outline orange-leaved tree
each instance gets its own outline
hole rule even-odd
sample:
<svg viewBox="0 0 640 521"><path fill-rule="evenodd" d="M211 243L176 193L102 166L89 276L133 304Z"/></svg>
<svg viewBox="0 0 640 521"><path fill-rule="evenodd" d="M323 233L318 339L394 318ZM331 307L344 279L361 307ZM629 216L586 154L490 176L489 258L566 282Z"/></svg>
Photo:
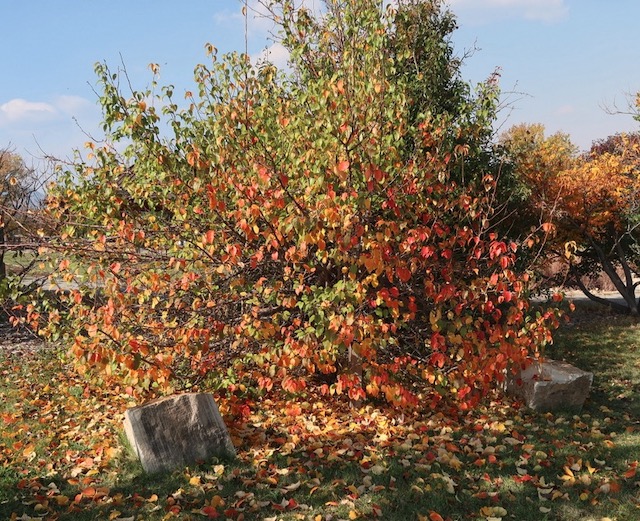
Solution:
<svg viewBox="0 0 640 521"><path fill-rule="evenodd" d="M509 219L504 232L520 243L525 254L519 257L522 263L536 273L537 283L543 287L555 281L547 281L548 277L543 275L547 271L549 264L556 259L558 250L563 251L563 244L552 223L558 212L560 191L558 185L558 175L576 164L579 150L572 143L569 136L560 132L546 137L544 126L540 124L519 124L513 126L499 136L499 143L504 153L504 169L512 173L513 177L510 187L512 195L507 203Z"/></svg>
<svg viewBox="0 0 640 521"><path fill-rule="evenodd" d="M165 392L206 382L228 390L243 388L297 392L313 387L326 394L344 394L355 400L377 396L397 405L433 404L452 396L463 409L476 403L510 367L516 367L548 341L556 310L532 313L527 298L527 276L513 269L518 247L490 230L496 180L477 158L493 122L497 92L495 81L482 86L475 95L468 88L439 94L458 96L457 109L450 112L419 100L408 67L412 38L395 38L401 20L405 31L412 17L398 18L403 9L430 9L434 20L442 15L439 2L403 2L382 12L378 1L328 2L320 18L286 0L274 4L291 57L291 73L283 73L268 63L256 68L245 55L229 54L218 60L214 46L207 46L213 64L195 69L196 92L187 94L188 108L179 109L168 87L158 98L151 91L121 93L116 75L99 64L107 144L89 143L90 157L60 181L50 196L50 208L60 220L60 249L68 251L56 275L72 284L66 309L50 313L43 333L63 335L72 345L71 351L80 369L99 368L103 377L127 381L133 389ZM421 82L430 72L429 61L415 61L425 65L415 73ZM435 30L424 23L411 30ZM160 129L171 128L169 138Z"/></svg>
<svg viewBox="0 0 640 521"><path fill-rule="evenodd" d="M592 300L604 303L620 311L638 314L638 305L635 294L638 271L638 226L640 219L638 200L640 185L640 134L619 134L594 143L588 153L579 155L567 136L562 134L545 137L542 125L519 125L511 129L501 137L514 163L518 178L528 192L528 204L523 212L524 222L539 214L541 221L554 223L545 245L545 260L561 260L567 268L563 275L565 284L579 287ZM623 305L605 300L592 293L584 282L586 277L596 276L605 273L625 301Z"/></svg>
<svg viewBox="0 0 640 521"><path fill-rule="evenodd" d="M636 294L637 280L640 275L639 251L640 243L640 133L615 135L593 144L590 151L578 165L561 173L558 180L562 194L562 212L559 217L558 225L567 240L566 256L570 269L571 280L583 290L591 299L613 306L616 310L638 315L640 310ZM582 276L595 274L596 270L604 271L624 300L624 304L610 303L591 293L583 283Z"/></svg>

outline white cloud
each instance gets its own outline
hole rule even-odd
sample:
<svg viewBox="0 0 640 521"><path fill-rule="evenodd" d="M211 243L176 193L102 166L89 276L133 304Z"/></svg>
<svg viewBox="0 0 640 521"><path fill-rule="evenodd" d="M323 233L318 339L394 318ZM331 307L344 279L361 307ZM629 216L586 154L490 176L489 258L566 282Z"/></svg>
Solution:
<svg viewBox="0 0 640 521"><path fill-rule="evenodd" d="M54 98L50 101L31 101L21 98L15 98L0 104L0 125L15 128L22 128L34 124L41 124L62 119L68 119L95 111L95 105L83 97L70 95L62 95Z"/></svg>
<svg viewBox="0 0 640 521"><path fill-rule="evenodd" d="M566 0L449 0L448 3L454 12L459 15L473 16L479 21L486 22L496 18L523 18L529 20L550 23L561 21L568 16L569 8L566 4Z"/></svg>
<svg viewBox="0 0 640 521"><path fill-rule="evenodd" d="M95 105L85 98L79 96L67 95L63 95L57 97L54 101L54 106L60 111L66 114L77 116L78 114L94 107Z"/></svg>
<svg viewBox="0 0 640 521"><path fill-rule="evenodd" d="M20 98L16 98L0 105L0 123L11 123L25 121L40 121L50 119L56 115L56 110L54 106L48 103L42 102L33 102Z"/></svg>

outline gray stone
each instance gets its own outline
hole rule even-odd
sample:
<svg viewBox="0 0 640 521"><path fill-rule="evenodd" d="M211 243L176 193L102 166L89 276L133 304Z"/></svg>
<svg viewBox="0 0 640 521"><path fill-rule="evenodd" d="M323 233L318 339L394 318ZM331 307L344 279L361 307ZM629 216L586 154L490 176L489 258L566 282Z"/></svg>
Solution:
<svg viewBox="0 0 640 521"><path fill-rule="evenodd" d="M542 361L535 361L526 369L517 374L508 376L506 388L508 393L522 398L527 406L536 411L545 412L562 410L571 411L580 411L589 393L593 379L593 373L587 372L567 363L550 359Z"/></svg>
<svg viewBox="0 0 640 521"><path fill-rule="evenodd" d="M140 406L128 409L125 413L124 427L128 440L146 472L153 473L172 470L215 457L234 457L235 451L232 442L212 395L201 393L190 393L161 398Z"/></svg>

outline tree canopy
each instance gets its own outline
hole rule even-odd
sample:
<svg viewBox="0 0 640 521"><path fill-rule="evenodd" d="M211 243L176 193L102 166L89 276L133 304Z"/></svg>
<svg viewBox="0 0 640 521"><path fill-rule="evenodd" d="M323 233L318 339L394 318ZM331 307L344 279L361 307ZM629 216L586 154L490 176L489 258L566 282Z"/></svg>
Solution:
<svg viewBox="0 0 640 521"><path fill-rule="evenodd" d="M523 214L540 215L545 222L553 223L553 230L549 229L544 260L559 259L566 265L562 283L579 287L592 299L612 306L618 310L638 314L638 305L635 293L638 270L638 201L640 154L640 135L636 133L615 135L593 143L590 151L580 155L568 136L561 134L545 137L542 125L520 125L511 129L501 137L515 163L518 178L528 190L530 197ZM589 291L585 278L594 277L601 273L605 273L625 301L624 305L608 302Z"/></svg>

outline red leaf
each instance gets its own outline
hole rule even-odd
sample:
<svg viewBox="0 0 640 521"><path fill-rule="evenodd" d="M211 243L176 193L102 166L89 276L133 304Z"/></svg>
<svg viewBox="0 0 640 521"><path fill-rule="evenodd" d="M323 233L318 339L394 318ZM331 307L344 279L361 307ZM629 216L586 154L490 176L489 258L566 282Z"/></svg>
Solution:
<svg viewBox="0 0 640 521"><path fill-rule="evenodd" d="M437 366L441 368L444 367L445 362L446 358L444 354L442 353L434 353L430 358L430 363L435 366Z"/></svg>
<svg viewBox="0 0 640 521"><path fill-rule="evenodd" d="M211 506L206 506L202 508L201 512L209 518L215 518L219 517L219 514L215 508Z"/></svg>
<svg viewBox="0 0 640 521"><path fill-rule="evenodd" d="M407 282L410 280L411 276L411 272L408 268L404 267L400 267L396 269L396 274L398 278L399 278L401 282Z"/></svg>

